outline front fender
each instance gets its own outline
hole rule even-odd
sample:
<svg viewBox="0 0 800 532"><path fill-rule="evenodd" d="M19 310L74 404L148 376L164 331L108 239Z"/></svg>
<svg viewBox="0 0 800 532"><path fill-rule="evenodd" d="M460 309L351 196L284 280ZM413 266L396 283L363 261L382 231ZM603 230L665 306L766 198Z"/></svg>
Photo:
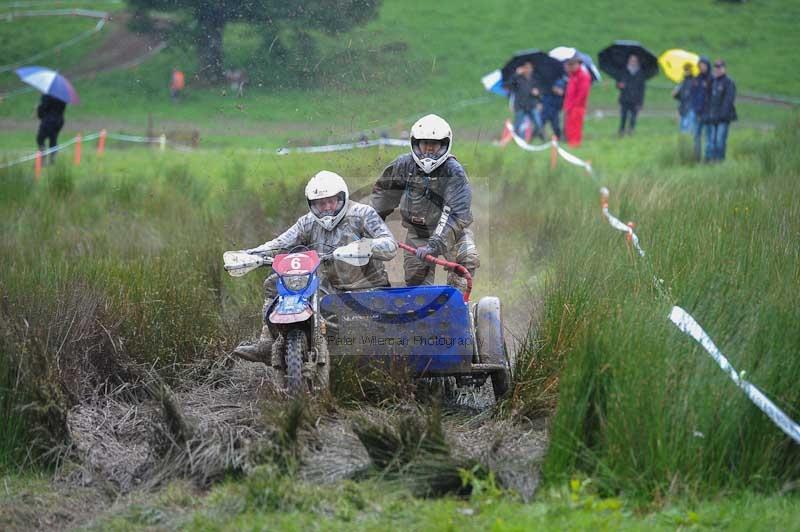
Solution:
<svg viewBox="0 0 800 532"><path fill-rule="evenodd" d="M295 323L307 320L315 314L308 301L304 299L301 295L284 295L279 298L269 316L269 321L276 324L282 324Z"/></svg>

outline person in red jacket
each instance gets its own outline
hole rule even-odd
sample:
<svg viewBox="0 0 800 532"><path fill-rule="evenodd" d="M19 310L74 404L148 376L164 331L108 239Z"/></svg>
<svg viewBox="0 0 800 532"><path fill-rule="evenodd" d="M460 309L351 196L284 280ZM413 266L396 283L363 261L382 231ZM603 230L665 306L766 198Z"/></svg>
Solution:
<svg viewBox="0 0 800 532"><path fill-rule="evenodd" d="M591 84L591 78L579 58L575 57L567 61L566 66L568 78L564 102L565 120L565 135L569 146L579 146L581 142L582 131L584 116Z"/></svg>

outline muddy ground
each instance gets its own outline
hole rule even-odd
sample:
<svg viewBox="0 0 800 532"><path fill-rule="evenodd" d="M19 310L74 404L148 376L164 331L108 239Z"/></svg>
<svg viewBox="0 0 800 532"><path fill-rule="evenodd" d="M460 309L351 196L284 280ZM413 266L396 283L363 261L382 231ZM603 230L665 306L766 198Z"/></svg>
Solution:
<svg viewBox="0 0 800 532"><path fill-rule="evenodd" d="M90 396L68 413L70 445L63 450L63 461L48 488L6 493L0 500L0 523L19 529L70 529L103 518L132 498L159 492L170 482L183 479L201 493L232 470L246 473L264 458L264 449L274 454L283 436L285 420L278 413L289 410L289 400L279 390L274 370L220 353L218 360L182 370L170 388L149 372L140 381ZM481 390L462 389L444 396L440 403L443 432L451 457L478 462L494 471L501 485L531 499L539 481L539 466L547 446L546 420L512 421L496 414L490 381ZM411 395L377 406L373 403L346 404L325 398L316 400L298 434L296 451L299 477L311 483L328 483L361 476L374 465L369 452L356 433L358 425L391 426L404 416L424 416L431 408L428 396ZM524 265L507 260L494 262L493 255L514 256L516 261L525 261L523 254L505 254L505 247L515 243L490 242L506 223L497 215L507 201L475 180L474 228L483 264L476 277L477 295L499 295L503 301L508 344L513 357L527 331L532 317L538 310L533 286L522 291L514 274ZM393 284L402 284L402 255L398 255L388 266ZM396 219L389 222L398 239L406 233ZM443 283L446 275L439 271L436 279ZM510 286L497 280L516 279Z"/></svg>
<svg viewBox="0 0 800 532"><path fill-rule="evenodd" d="M112 515L126 502L161 490L172 481L184 479L200 494L231 471L247 472L279 447L286 420L274 412L287 411L289 400L276 391L276 376L266 366L225 357L198 380L191 380L192 369L187 371L182 388L167 391L166 399L152 382L146 386L123 386L95 397L70 410L68 418L71 443L48 489L9 491L0 497L0 523L11 529L72 529ZM489 384L483 390L448 395L440 407L442 425L450 456L462 461L473 460L493 470L501 485L531 499L539 480L539 465L546 449L547 435L544 420L517 423L495 415ZM367 405L344 407L322 400L301 426L297 436L298 477L316 484L358 478L373 466L369 451L355 433L359 425L390 426L401 416L419 415L428 409L413 400L397 401L382 407Z"/></svg>

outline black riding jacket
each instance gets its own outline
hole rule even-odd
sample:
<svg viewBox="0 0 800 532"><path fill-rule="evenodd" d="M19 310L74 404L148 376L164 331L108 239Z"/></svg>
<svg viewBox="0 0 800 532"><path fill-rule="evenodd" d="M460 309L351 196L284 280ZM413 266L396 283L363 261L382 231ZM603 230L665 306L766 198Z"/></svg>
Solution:
<svg viewBox="0 0 800 532"><path fill-rule="evenodd" d="M383 220L399 206L403 225L420 237L429 239L429 244L440 254L447 252L447 242L455 242L473 221L471 209L472 192L465 170L455 157L450 155L447 160L430 174L425 174L416 163L410 153L396 158L384 171L373 187L371 203Z"/></svg>

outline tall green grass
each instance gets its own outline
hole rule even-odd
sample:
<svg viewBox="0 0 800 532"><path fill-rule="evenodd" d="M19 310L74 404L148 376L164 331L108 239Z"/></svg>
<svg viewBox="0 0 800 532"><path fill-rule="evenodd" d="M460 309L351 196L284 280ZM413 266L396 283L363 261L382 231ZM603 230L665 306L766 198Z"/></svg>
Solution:
<svg viewBox="0 0 800 532"><path fill-rule="evenodd" d="M546 287L543 317L536 346L522 362L519 378L522 395L531 399L525 408L537 410L557 403L545 472L550 479L561 479L580 471L600 479L606 489L651 499L681 494L703 495L723 489L774 489L800 475L800 448L755 407L693 340L679 332L667 319L671 304L681 305L695 317L737 369L795 419L800 419L800 389L795 384L800 371L800 243L800 186L800 161L796 149L800 136L793 122L780 130L773 139L754 143L722 167L697 168L691 178L641 179L626 182L619 200L612 196L611 210L636 219L647 256L643 261L626 247L621 234L587 216L581 232L560 243ZM551 393L542 397L542 385L549 385Z"/></svg>
<svg viewBox="0 0 800 532"><path fill-rule="evenodd" d="M769 138L734 129L729 162L705 167L683 162L672 134L593 142L580 150L602 173L595 181L564 163L550 171L547 157L479 144L458 146L457 152L481 192L474 198L481 225L476 231L483 264L478 273L476 295L497 294L513 307L542 298L527 349L519 356L514 394L502 410L516 416L554 415L546 475L556 482L579 471L597 477L606 490L631 492L650 499L680 492L697 494L746 486L767 490L797 476L797 449L744 397L698 346L666 321L671 303L691 311L738 369L797 419L798 311L792 295L800 292L798 237L800 233L798 134L793 122ZM396 152L373 151L280 158L251 151L175 153L109 151L104 159L87 158L77 169L65 157L36 184L24 170L1 172L0 220L0 300L0 412L3 416L0 451L6 464L24 459L31 444L63 437L64 410L99 385L136 379L134 367L144 363L162 368L168 380L171 365L219 356L243 337L255 333L260 319L261 275L231 281L220 268L220 252L261 243L290 224L305 208L301 189L309 176L323 167L341 171L354 190L368 184ZM634 219L648 258L640 261L600 216L596 189L602 183L612 187L611 210L625 220ZM512 319L527 322L530 316L517 314ZM657 289L652 276L665 279Z"/></svg>
<svg viewBox="0 0 800 532"><path fill-rule="evenodd" d="M230 348L245 325L238 318L243 307L228 308L219 253L232 243L224 228L259 212L250 186L241 186L241 170L234 165L220 169L222 179L213 183L183 162L167 164L146 154L147 168L118 160L119 167L106 166L102 161L76 169L66 159L46 169L41 183L32 184L29 176L19 170L2 173L3 191L0 202L3 219L0 238L4 252L0 258L0 296L3 300L0 315L0 410L4 416L0 436L0 463L26 457L25 447L32 447L34 457L65 437L65 410L100 386L135 380L134 366L146 364L162 368L192 362ZM251 286L252 295L234 298L251 302L258 297L258 289ZM257 314L257 303L247 315Z"/></svg>

